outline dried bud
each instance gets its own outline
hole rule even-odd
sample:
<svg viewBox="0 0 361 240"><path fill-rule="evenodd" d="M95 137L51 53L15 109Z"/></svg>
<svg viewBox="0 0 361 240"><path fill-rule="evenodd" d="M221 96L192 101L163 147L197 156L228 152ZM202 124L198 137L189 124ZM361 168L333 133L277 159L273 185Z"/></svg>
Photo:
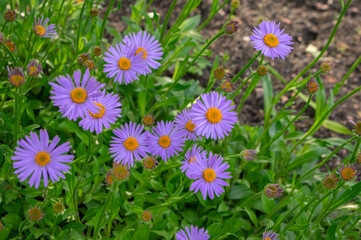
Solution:
<svg viewBox="0 0 361 240"><path fill-rule="evenodd" d="M36 206L33 208L29 209L28 214L29 219L33 221L38 221L42 219L45 214L43 213L41 209Z"/></svg>
<svg viewBox="0 0 361 240"><path fill-rule="evenodd" d="M143 160L143 165L145 169L154 169L158 163L155 159L154 157L150 156L146 157Z"/></svg>
<svg viewBox="0 0 361 240"><path fill-rule="evenodd" d="M95 65L94 61L90 60L86 60L88 61L85 61L83 65L84 65L84 67L88 68L90 70L94 69Z"/></svg>
<svg viewBox="0 0 361 240"><path fill-rule="evenodd" d="M258 75L263 76L265 76L268 72L268 70L265 66L261 65L259 67L258 65L257 71Z"/></svg>
<svg viewBox="0 0 361 240"><path fill-rule="evenodd" d="M8 38L5 42L5 44L11 52L14 52L15 50L15 43L11 42L10 38L9 40Z"/></svg>
<svg viewBox="0 0 361 240"><path fill-rule="evenodd" d="M142 214L142 217L143 221L148 222L152 220L152 216L151 212L146 210L146 212L145 210Z"/></svg>
<svg viewBox="0 0 361 240"><path fill-rule="evenodd" d="M278 197L282 195L283 190L284 191L282 188L278 188L279 186L278 182L277 184L273 184L269 185L266 186L264 192L267 197L272 198Z"/></svg>
<svg viewBox="0 0 361 240"><path fill-rule="evenodd" d="M4 43L4 40L5 42L4 36L2 32L0 32L0 44Z"/></svg>
<svg viewBox="0 0 361 240"><path fill-rule="evenodd" d="M231 6L234 8L238 8L240 5L240 1L238 0L232 0L231 2Z"/></svg>
<svg viewBox="0 0 361 240"><path fill-rule="evenodd" d="M258 155L257 154L257 152L256 151L251 149L252 150L245 150L241 152L241 157L245 160L253 160L257 158L252 156Z"/></svg>
<svg viewBox="0 0 361 240"><path fill-rule="evenodd" d="M15 19L16 15L15 11L11 10L9 10L5 12L4 16L5 20L9 22L13 22Z"/></svg>
<svg viewBox="0 0 361 240"><path fill-rule="evenodd" d="M269 19L263 16L261 16L258 20L258 26L261 22L265 21L269 21L267 20Z"/></svg>
<svg viewBox="0 0 361 240"><path fill-rule="evenodd" d="M223 79L226 73L225 74L225 69L222 67L217 67L214 71L214 77L217 79Z"/></svg>
<svg viewBox="0 0 361 240"><path fill-rule="evenodd" d="M93 51L94 55L96 56L100 56L102 52L102 49L98 46L94 48Z"/></svg>
<svg viewBox="0 0 361 240"><path fill-rule="evenodd" d="M98 10L96 9L92 9L90 10L90 14L92 17L96 17L98 14Z"/></svg>
<svg viewBox="0 0 361 240"><path fill-rule="evenodd" d="M120 180L126 180L129 176L130 175L129 170L127 165L123 165L119 163L115 163L114 161L113 166L113 172L115 179Z"/></svg>
<svg viewBox="0 0 361 240"><path fill-rule="evenodd" d="M56 213L62 213L64 210L64 205L60 202L56 202L55 204L54 202L53 208Z"/></svg>
<svg viewBox="0 0 361 240"><path fill-rule="evenodd" d="M225 92L234 92L235 90L235 84L231 82L231 79L226 79L228 80L223 81L221 85L221 89Z"/></svg>
<svg viewBox="0 0 361 240"><path fill-rule="evenodd" d="M339 178L334 174L330 175L326 175L326 177L324 179L323 184L326 189L330 190L334 189L339 181Z"/></svg>
<svg viewBox="0 0 361 240"><path fill-rule="evenodd" d="M149 115L145 115L143 119L143 124L146 126L150 126L154 124L155 120L155 119L152 114L147 114Z"/></svg>
<svg viewBox="0 0 361 240"><path fill-rule="evenodd" d="M79 55L78 60L77 60L80 65L82 65L88 60L90 60L90 55L87 53L83 53Z"/></svg>
<svg viewBox="0 0 361 240"><path fill-rule="evenodd" d="M306 87L308 92L310 93L314 93L317 92L317 91L319 87L318 83L317 82L317 81L313 78L308 81L310 82L308 82Z"/></svg>
<svg viewBox="0 0 361 240"><path fill-rule="evenodd" d="M226 33L226 34L231 35L232 35L238 30L238 26L239 22L237 21L232 21L228 23L227 23L224 28L224 29Z"/></svg>
<svg viewBox="0 0 361 240"><path fill-rule="evenodd" d="M326 61L327 62L323 62L320 67L320 70L324 73L330 73L334 68L334 64L332 62Z"/></svg>

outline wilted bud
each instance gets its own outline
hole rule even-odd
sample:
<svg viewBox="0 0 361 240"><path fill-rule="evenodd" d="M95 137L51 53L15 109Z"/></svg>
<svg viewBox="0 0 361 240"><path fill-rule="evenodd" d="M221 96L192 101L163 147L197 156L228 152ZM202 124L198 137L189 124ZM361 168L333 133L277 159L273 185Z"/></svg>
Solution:
<svg viewBox="0 0 361 240"><path fill-rule="evenodd" d="M145 115L143 119L143 124L146 126L150 126L154 124L155 120L155 119L152 114L147 114L149 115Z"/></svg>
<svg viewBox="0 0 361 240"><path fill-rule="evenodd" d="M155 159L154 157L150 156L146 157L143 160L143 165L145 169L154 169L158 163Z"/></svg>
<svg viewBox="0 0 361 240"><path fill-rule="evenodd" d="M238 26L239 22L237 21L232 21L228 23L227 23L224 28L226 33L226 34L231 35L232 35L238 30Z"/></svg>
<svg viewBox="0 0 361 240"><path fill-rule="evenodd" d="M334 174L330 175L326 175L326 176L323 182L323 186L327 189L330 190L334 189L339 181L339 178Z"/></svg>
<svg viewBox="0 0 361 240"><path fill-rule="evenodd" d="M223 81L221 85L221 89L225 92L234 92L235 90L235 84L231 82L231 79L226 79L228 80Z"/></svg>
<svg viewBox="0 0 361 240"><path fill-rule="evenodd" d="M14 52L15 50L15 43L11 42L10 38L9 40L8 38L5 42L5 44L11 52Z"/></svg>
<svg viewBox="0 0 361 240"><path fill-rule="evenodd" d="M93 51L94 55L96 56L100 56L102 52L102 49L98 46L94 48Z"/></svg>
<svg viewBox="0 0 361 240"><path fill-rule="evenodd" d="M257 152L255 150L249 149L251 150L245 150L241 152L241 157L245 160L253 160L257 158L252 156L258 155L257 154Z"/></svg>
<svg viewBox="0 0 361 240"><path fill-rule="evenodd" d="M238 0L232 0L231 2L231 6L234 8L238 8L240 5L240 1Z"/></svg>
<svg viewBox="0 0 361 240"><path fill-rule="evenodd" d="M152 215L150 211L147 210L142 213L142 217L143 221L148 222L151 220L152 220Z"/></svg>
<svg viewBox="0 0 361 240"><path fill-rule="evenodd" d="M90 10L90 14L92 17L96 17L98 14L98 10L96 9L92 9Z"/></svg>
<svg viewBox="0 0 361 240"><path fill-rule="evenodd" d="M113 166L113 174L115 178L115 179L120 180L126 180L129 176L130 175L129 170L127 165L123 165L119 163L115 163L114 161Z"/></svg>
<svg viewBox="0 0 361 240"><path fill-rule="evenodd" d="M268 72L268 70L265 66L261 65L259 67L258 65L257 71L258 75L263 76L265 76Z"/></svg>
<svg viewBox="0 0 361 240"><path fill-rule="evenodd" d="M16 15L15 11L11 10L7 10L9 11L6 11L4 15L4 19L9 22L13 22L15 19Z"/></svg>
<svg viewBox="0 0 361 240"><path fill-rule="evenodd" d="M267 20L269 19L263 16L261 16L258 20L258 26L261 22L265 21L269 21Z"/></svg>
<svg viewBox="0 0 361 240"><path fill-rule="evenodd" d="M56 213L62 213L64 210L64 205L60 202L56 202L55 204L54 202L53 208Z"/></svg>
<svg viewBox="0 0 361 240"><path fill-rule="evenodd" d="M317 82L317 81L313 78L308 81L310 82L308 82L306 87L308 92L310 93L314 93L317 92L317 91L319 87L318 83Z"/></svg>
<svg viewBox="0 0 361 240"><path fill-rule="evenodd" d="M33 208L29 209L28 214L29 219L33 221L38 221L42 219L45 214L43 213L41 209L36 206Z"/></svg>
<svg viewBox="0 0 361 240"><path fill-rule="evenodd" d="M12 68L8 66L7 68L8 72L8 76L10 83L14 86L18 87L22 85L23 85L24 81L24 75L21 69L17 67Z"/></svg>
<svg viewBox="0 0 361 240"><path fill-rule="evenodd" d="M78 60L77 60L80 65L82 65L88 60L90 60L90 55L87 53L83 53L79 55Z"/></svg>
<svg viewBox="0 0 361 240"><path fill-rule="evenodd" d="M84 65L84 67L88 68L90 70L94 69L95 65L94 61L90 60L86 60L88 61L85 61L83 65Z"/></svg>
<svg viewBox="0 0 361 240"><path fill-rule="evenodd" d="M278 197L282 195L283 190L284 191L282 188L278 188L279 186L278 182L277 184L273 184L269 185L266 186L264 192L267 197L272 198Z"/></svg>
<svg viewBox="0 0 361 240"><path fill-rule="evenodd" d="M41 62L37 63L35 59L30 63L28 64L27 71L30 76L34 76L34 77L38 76L38 74L42 71Z"/></svg>
<svg viewBox="0 0 361 240"><path fill-rule="evenodd" d="M217 79L223 79L226 73L225 74L225 69L222 67L217 67L214 71L214 77Z"/></svg>
<svg viewBox="0 0 361 240"><path fill-rule="evenodd" d="M0 44L4 43L4 40L5 42L4 36L2 32L0 32Z"/></svg>
<svg viewBox="0 0 361 240"><path fill-rule="evenodd" d="M324 73L330 73L334 68L334 64L332 62L326 61L327 62L323 62L320 67L320 70Z"/></svg>

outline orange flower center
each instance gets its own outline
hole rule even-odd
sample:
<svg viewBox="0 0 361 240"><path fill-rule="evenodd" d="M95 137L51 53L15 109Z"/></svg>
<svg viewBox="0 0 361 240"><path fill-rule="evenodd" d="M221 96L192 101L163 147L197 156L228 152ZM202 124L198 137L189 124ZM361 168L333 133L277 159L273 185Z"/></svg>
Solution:
<svg viewBox="0 0 361 240"><path fill-rule="evenodd" d="M10 41L5 41L5 45L8 47L11 52L14 52L15 50L15 43L13 43Z"/></svg>
<svg viewBox="0 0 361 240"><path fill-rule="evenodd" d="M346 167L346 168L342 170L341 174L344 179L347 180L351 180L352 178L353 176L354 178L355 172L352 168L350 168Z"/></svg>
<svg viewBox="0 0 361 240"><path fill-rule="evenodd" d="M124 142L123 144L127 151L133 151L137 149L139 145L138 141L136 139L132 137L128 137Z"/></svg>
<svg viewBox="0 0 361 240"><path fill-rule="evenodd" d="M185 126L186 129L191 132L194 132L195 124L193 123L192 122L191 120L187 122Z"/></svg>
<svg viewBox="0 0 361 240"><path fill-rule="evenodd" d="M273 240L271 238L267 237L266 236L265 240Z"/></svg>
<svg viewBox="0 0 361 240"><path fill-rule="evenodd" d="M153 169L155 166L155 162L153 158L151 157L146 157L145 159L144 157L143 164L146 169Z"/></svg>
<svg viewBox="0 0 361 240"><path fill-rule="evenodd" d="M214 72L214 76L218 79L222 79L225 75L225 72L223 68L217 68Z"/></svg>
<svg viewBox="0 0 361 240"><path fill-rule="evenodd" d="M149 212L145 211L144 213L143 211L142 218L143 220L147 222L151 220L152 218L152 216Z"/></svg>
<svg viewBox="0 0 361 240"><path fill-rule="evenodd" d="M142 54L141 54L143 59L145 60L147 57L147 52L144 48L140 47L139 47L135 53L136 56L137 54L142 52Z"/></svg>
<svg viewBox="0 0 361 240"><path fill-rule="evenodd" d="M204 178L206 182L213 182L215 180L216 176L216 174L214 170L209 168L207 170L206 168L203 172L203 178Z"/></svg>
<svg viewBox="0 0 361 240"><path fill-rule="evenodd" d="M30 66L29 69L29 74L33 76L36 76L38 74L36 73L38 69L36 67L32 66Z"/></svg>
<svg viewBox="0 0 361 240"><path fill-rule="evenodd" d="M152 116L150 115L146 115L143 119L143 123L147 126L149 126L153 124L154 122L154 120Z"/></svg>
<svg viewBox="0 0 361 240"><path fill-rule="evenodd" d="M159 145L164 148L168 148L170 146L171 142L170 138L166 135L165 135L159 138Z"/></svg>
<svg viewBox="0 0 361 240"><path fill-rule="evenodd" d="M191 157L188 161L188 163L194 163L195 160L196 163L197 161L195 157ZM194 161L193 161L193 160L194 160Z"/></svg>
<svg viewBox="0 0 361 240"><path fill-rule="evenodd" d="M219 109L212 107L211 109L210 107L206 113L206 117L209 122L215 124L213 123L218 123L220 122L222 118L222 114Z"/></svg>
<svg viewBox="0 0 361 240"><path fill-rule="evenodd" d="M131 63L129 59L123 57L122 56L118 62L119 69L126 70L130 69L131 65Z"/></svg>
<svg viewBox="0 0 361 240"><path fill-rule="evenodd" d="M90 115L94 118L101 118L103 117L105 112L105 108L102 104L98 103L94 103L95 105L101 108L99 111L99 113L95 113L97 114L92 113L89 111L88 111Z"/></svg>
<svg viewBox="0 0 361 240"><path fill-rule="evenodd" d="M29 218L33 221L37 221L41 219L42 217L42 211L38 208L35 207L35 208L30 209L29 212Z"/></svg>
<svg viewBox="0 0 361 240"><path fill-rule="evenodd" d="M84 66L90 70L94 69L94 62L91 60L87 60L84 64Z"/></svg>
<svg viewBox="0 0 361 240"><path fill-rule="evenodd" d="M129 172L126 166L124 165L119 165L115 167L113 171L114 171L114 175L117 180L124 180L129 176Z"/></svg>
<svg viewBox="0 0 361 240"><path fill-rule="evenodd" d="M10 80L13 85L18 86L22 85L23 83L24 78L20 75L13 75Z"/></svg>
<svg viewBox="0 0 361 240"><path fill-rule="evenodd" d="M86 100L87 96L87 95L86 91L82 88L77 88L73 89L70 93L71 98L74 102L78 103L82 103Z"/></svg>
<svg viewBox="0 0 361 240"><path fill-rule="evenodd" d="M274 35L272 34L268 34L264 36L264 43L269 47L275 47L279 45L279 43L278 38Z"/></svg>
<svg viewBox="0 0 361 240"><path fill-rule="evenodd" d="M47 152L43 151L38 153L37 153L35 157L35 161L38 165L43 166L47 165L50 161L50 156Z"/></svg>
<svg viewBox="0 0 361 240"><path fill-rule="evenodd" d="M43 36L45 33L45 28L43 26L39 25L38 25L36 26L35 27L35 33L40 36Z"/></svg>

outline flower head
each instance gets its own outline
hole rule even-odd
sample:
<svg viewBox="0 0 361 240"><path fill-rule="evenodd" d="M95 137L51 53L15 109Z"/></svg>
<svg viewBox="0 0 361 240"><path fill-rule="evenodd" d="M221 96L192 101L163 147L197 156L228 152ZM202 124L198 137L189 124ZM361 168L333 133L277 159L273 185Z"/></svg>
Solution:
<svg viewBox="0 0 361 240"><path fill-rule="evenodd" d="M6 11L4 15L4 19L9 22L13 22L15 20L16 16L16 12L13 10L10 10Z"/></svg>
<svg viewBox="0 0 361 240"><path fill-rule="evenodd" d="M317 92L317 91L319 87L318 83L317 82L313 77L312 79L310 79L306 86L306 88L309 93L313 93Z"/></svg>
<svg viewBox="0 0 361 240"><path fill-rule="evenodd" d="M279 25L274 22L276 21L262 21L258 26L254 28L253 34L250 38L251 42L256 50L260 51L263 55L272 59L276 58L280 58L284 59L290 53L293 48L289 46L293 44L291 36L282 32L285 30L280 30Z"/></svg>
<svg viewBox="0 0 361 240"><path fill-rule="evenodd" d="M97 97L92 100L94 108L99 107L94 111L88 110L86 117L81 120L78 124L85 130L90 130L91 132L95 131L97 135L102 132L103 128L108 129L116 122L117 118L121 118L121 104L119 101L119 97L115 94L107 94L104 89L101 93L101 96Z"/></svg>
<svg viewBox="0 0 361 240"><path fill-rule="evenodd" d="M278 234L276 232L270 231L267 232L267 228L263 233L263 239L261 240L279 240Z"/></svg>
<svg viewBox="0 0 361 240"><path fill-rule="evenodd" d="M225 69L222 67L217 67L214 71L214 77L219 80L224 78L226 74Z"/></svg>
<svg viewBox="0 0 361 240"><path fill-rule="evenodd" d="M19 86L23 85L25 79L24 76L23 71L18 67L10 68L12 67L7 66L8 73L8 77L10 82L13 86L19 87Z"/></svg>
<svg viewBox="0 0 361 240"><path fill-rule="evenodd" d="M30 63L29 63L27 67L27 71L30 76L34 76L34 77L38 76L38 75L42 70L41 63L36 61L35 59Z"/></svg>
<svg viewBox="0 0 361 240"><path fill-rule="evenodd" d="M55 204L54 202L53 209L56 213L62 213L64 210L64 205L60 202L56 202Z"/></svg>
<svg viewBox="0 0 361 240"><path fill-rule="evenodd" d="M31 176L29 182L31 188L35 183L35 188L39 188L41 177L44 181L44 186L48 186L48 175L53 183L59 180L59 177L65 179L63 172L66 172L71 168L64 163L71 163L74 155L62 155L70 150L71 147L69 142L64 143L57 147L56 146L61 139L56 135L49 145L49 137L46 130L40 130L40 140L36 133L30 131L30 137L26 135L25 139L22 139L17 142L20 147L15 147L14 156L10 158L14 161L13 166L16 170L13 174L17 174L21 182L30 176Z"/></svg>
<svg viewBox="0 0 361 240"><path fill-rule="evenodd" d="M334 189L339 181L339 178L334 174L330 175L326 175L326 177L324 179L323 184L326 189L330 190Z"/></svg>
<svg viewBox="0 0 361 240"><path fill-rule="evenodd" d="M242 153L242 155L243 159L248 160L253 160L257 158L253 156L257 155L257 152L256 151L251 149L252 150L244 150Z"/></svg>
<svg viewBox="0 0 361 240"><path fill-rule="evenodd" d="M211 152L207 158L205 151L195 156L195 161L188 165L188 174L189 178L195 180L191 185L190 190L195 192L195 193L201 190L204 201L207 197L207 194L212 200L214 197L214 193L218 198L224 191L223 186L228 186L229 184L222 179L227 179L232 177L229 172L224 171L230 167L227 162L223 162L223 158L220 156Z"/></svg>
<svg viewBox="0 0 361 240"><path fill-rule="evenodd" d="M160 156L165 162L172 157L180 154L177 152L181 151L185 141L185 136L174 128L174 122L166 122L162 121L158 122L156 126L152 128L152 131L148 133L148 138L149 150L152 155L156 156Z"/></svg>
<svg viewBox="0 0 361 240"><path fill-rule="evenodd" d="M98 10L96 9L92 9L90 10L90 14L93 18L94 17L98 16Z"/></svg>
<svg viewBox="0 0 361 240"><path fill-rule="evenodd" d="M126 164L130 166L134 166L134 159L141 159L147 156L147 152L149 152L148 146L147 135L146 133L143 133L144 126L130 122L121 126L121 130L117 128L112 131L117 137L112 137L109 152L114 154L111 156L114 157L114 161L118 163Z"/></svg>
<svg viewBox="0 0 361 240"><path fill-rule="evenodd" d="M226 34L231 35L233 35L237 30L238 32L239 26L238 28L239 22L237 21L232 21L228 23L227 23L224 28L224 29L226 33Z"/></svg>
<svg viewBox="0 0 361 240"><path fill-rule="evenodd" d="M46 37L51 38L55 36L56 36L55 24L51 24L47 26L46 26L49 21L49 18L46 18L44 22L43 19L43 15L40 20L40 18L38 18L37 22L35 17L35 24L33 27L35 34L42 38Z"/></svg>
<svg viewBox="0 0 361 240"><path fill-rule="evenodd" d="M15 43L11 42L10 38L9 40L8 38L5 42L5 44L11 52L14 52L15 50Z"/></svg>
<svg viewBox="0 0 361 240"><path fill-rule="evenodd" d="M94 69L95 68L95 64L93 60L89 60L85 61L83 65L84 67L89 69L90 70Z"/></svg>
<svg viewBox="0 0 361 240"><path fill-rule="evenodd" d="M146 210L146 212L145 210L142 214L142 220L146 222L148 222L152 220L152 216L151 212Z"/></svg>
<svg viewBox="0 0 361 240"><path fill-rule="evenodd" d="M192 121L195 125L195 130L198 135L202 136L206 136L206 138L219 139L223 139L232 130L233 126L237 121L237 113L234 111L235 105L232 105L232 101L227 99L223 96L216 92L210 92L212 93L202 94L201 96L201 100L198 99L196 103L192 106L191 111L191 115Z"/></svg>
<svg viewBox="0 0 361 240"><path fill-rule="evenodd" d="M257 74L261 76L263 76L267 75L268 70L265 66L261 65L259 66L258 66L257 70Z"/></svg>
<svg viewBox="0 0 361 240"><path fill-rule="evenodd" d="M90 76L89 69L87 69L83 77L80 70L75 71L73 75L75 85L72 79L68 74L66 77L60 76L56 79L58 83L48 83L54 88L52 89L50 99L54 99L53 104L59 107L59 111L66 117L70 120L75 120L79 117L85 117L88 113L88 111L92 113L98 113L102 108L94 104L92 101L101 95L101 92L97 90L99 90L105 86L105 84L99 83L97 82L95 77Z"/></svg>
<svg viewBox="0 0 361 240"><path fill-rule="evenodd" d="M100 56L102 52L102 51L101 47L97 46L98 47L94 47L93 52L95 56Z"/></svg>
<svg viewBox="0 0 361 240"><path fill-rule="evenodd" d="M128 166L126 165L114 162L113 163L113 175L115 179L122 181L122 180L126 180L129 176L130 174Z"/></svg>
<svg viewBox="0 0 361 240"><path fill-rule="evenodd" d="M185 109L181 112L178 113L174 121L174 125L175 129L179 131L181 134L185 136L187 140L191 140L195 141L197 140L197 136L194 130L195 126L196 125L192 122L190 113L190 109L186 108L188 109Z"/></svg>
<svg viewBox="0 0 361 240"><path fill-rule="evenodd" d="M36 221L38 221L42 219L45 214L41 209L36 206L34 207L29 209L28 214L29 219L35 222Z"/></svg>
<svg viewBox="0 0 361 240"><path fill-rule="evenodd" d="M157 165L158 163L159 165L158 161L156 161L154 157L150 156L146 157L143 160L143 165L145 169L154 169Z"/></svg>
<svg viewBox="0 0 361 240"><path fill-rule="evenodd" d="M155 39L156 38L145 31L140 31L137 33L131 33L125 36L123 40L126 43L135 45L136 49L135 55L136 54L140 54L141 58L147 66L153 69L157 69L160 67L160 63L156 61L158 60L162 60L162 56L163 54L161 44Z"/></svg>
<svg viewBox="0 0 361 240"><path fill-rule="evenodd" d="M227 79L223 81L220 86L223 91L226 92L234 92L235 90L235 85L236 84L232 83L231 79Z"/></svg>
<svg viewBox="0 0 361 240"><path fill-rule="evenodd" d="M332 62L328 61L324 62L323 62L320 67L320 70L324 73L328 73L332 72L332 71L334 68L334 64Z"/></svg>
<svg viewBox="0 0 361 240"><path fill-rule="evenodd" d="M182 229L175 234L175 236L176 240L207 240L211 237L208 234L208 230L204 231L204 228L198 229L198 227L193 227L193 225L192 224L190 228L189 229L186 225L185 230L187 231L185 231Z"/></svg>
<svg viewBox="0 0 361 240"><path fill-rule="evenodd" d="M191 149L188 150L185 155L185 159L182 162L183 165L179 168L183 171L181 172L187 172L185 173L187 177L191 178L189 170L189 166L195 162L197 161L197 159L196 157L201 154L202 154L203 150L203 148L199 147L195 144L194 144Z"/></svg>
<svg viewBox="0 0 361 240"><path fill-rule="evenodd" d="M115 48L111 46L108 49L109 52L105 52L103 58L105 62L103 72L107 73L107 77L111 78L115 77L113 81L117 81L121 84L124 80L124 84L128 84L134 81L139 79L138 75L145 75L151 72L151 71L142 58L142 53L140 52L137 53L137 49L134 44L129 43L127 44L117 43L119 44L115 44Z"/></svg>
<svg viewBox="0 0 361 240"><path fill-rule="evenodd" d="M341 166L339 166L337 171L335 172L338 174L345 180L348 181L352 180L358 174L354 165L350 165L349 163L346 167L344 164L341 164Z"/></svg>
<svg viewBox="0 0 361 240"><path fill-rule="evenodd" d="M155 120L154 116L152 114L148 114L144 116L142 121L145 126L150 126L154 124Z"/></svg>
<svg viewBox="0 0 361 240"><path fill-rule="evenodd" d="M106 182L108 185L112 185L114 181L114 176L112 172L112 170L109 170L105 178Z"/></svg>
<svg viewBox="0 0 361 240"><path fill-rule="evenodd" d="M265 195L270 198L273 198L281 196L283 191L285 191L281 188L279 188L279 183L275 183L277 184L271 184L266 186L264 190Z"/></svg>
<svg viewBox="0 0 361 240"><path fill-rule="evenodd" d="M80 65L84 65L85 62L91 59L89 54L87 53L84 53L80 54L77 60L77 61Z"/></svg>

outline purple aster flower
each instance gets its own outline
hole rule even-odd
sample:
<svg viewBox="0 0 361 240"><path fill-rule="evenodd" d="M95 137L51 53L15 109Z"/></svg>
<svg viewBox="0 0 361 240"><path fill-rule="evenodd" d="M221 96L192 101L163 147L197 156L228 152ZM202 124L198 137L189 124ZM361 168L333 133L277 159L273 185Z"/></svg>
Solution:
<svg viewBox="0 0 361 240"><path fill-rule="evenodd" d="M204 228L198 229L198 227L193 227L193 225L191 225L190 230L186 225L185 230L186 230L185 232L182 228L179 232L178 231L175 235L176 240L207 240L211 237L208 234L208 230L204 231Z"/></svg>
<svg viewBox="0 0 361 240"><path fill-rule="evenodd" d="M107 95L104 89L100 97L93 99L93 104L100 108L100 110L97 109L93 112L89 111L86 113L86 117L79 122L79 126L80 126L85 130L90 130L91 132L95 131L97 135L102 132L103 128L108 129L112 126L109 124L114 124L117 119L121 117L121 107L122 103L118 102L119 98L118 95L108 94Z"/></svg>
<svg viewBox="0 0 361 240"><path fill-rule="evenodd" d="M150 67L154 69L158 69L159 68L161 64L155 60L161 60L163 54L161 44L157 41L159 40L155 40L155 37L146 32L139 31L138 33L131 33L124 37L123 41L126 43L133 43L137 49L135 53L136 54L141 53L140 55L145 63Z"/></svg>
<svg viewBox="0 0 361 240"><path fill-rule="evenodd" d="M292 38L289 34L283 33L284 29L280 31L279 24L274 21L262 21L258 26L254 28L253 34L250 38L252 44L253 44L255 49L260 51L263 55L272 59L276 58L280 58L284 59L290 53L293 48L288 45L293 45Z"/></svg>
<svg viewBox="0 0 361 240"><path fill-rule="evenodd" d="M337 171L335 172L338 174L345 180L348 181L352 180L354 177L358 175L358 174L354 165L350 165L349 163L346 167L344 164L341 164L341 166L339 166Z"/></svg>
<svg viewBox="0 0 361 240"><path fill-rule="evenodd" d="M27 71L30 76L34 76L34 77L38 76L38 75L42 70L41 63L36 61L35 58L33 61L29 63L27 67Z"/></svg>
<svg viewBox="0 0 361 240"><path fill-rule="evenodd" d="M87 69L82 79L81 80L82 75L80 70L74 72L73 77L74 77L75 85L69 75L56 78L57 83L48 83L54 88L52 89L50 99L54 99L53 104L60 107L59 111L66 117L70 120L75 120L79 117L85 117L88 111L94 113L100 110L100 108L93 104L93 99L102 94L98 91L106 85L96 81L96 78L92 76L90 77L89 69Z"/></svg>
<svg viewBox="0 0 361 240"><path fill-rule="evenodd" d="M237 113L231 110L235 108L235 105L232 105L232 100L226 100L226 97L223 96L216 92L210 92L212 93L202 94L201 97L202 101L198 99L196 103L192 106L191 111L191 115L192 121L195 125L195 130L198 135L209 137L213 139L223 139L230 132L234 125L237 121Z"/></svg>
<svg viewBox="0 0 361 240"><path fill-rule="evenodd" d="M10 82L13 86L19 87L19 86L23 85L24 81L24 75L22 69L18 67L10 68L12 67L7 66L8 73L8 77Z"/></svg>
<svg viewBox="0 0 361 240"><path fill-rule="evenodd" d="M268 231L268 233L266 228L265 231L263 233L263 239L261 240L278 240L281 238L279 238L277 233L272 231Z"/></svg>
<svg viewBox="0 0 361 240"><path fill-rule="evenodd" d="M186 136L186 139L195 141L197 140L197 136L194 130L195 126L191 119L190 109L186 108L188 109L185 109L181 112L178 113L174 121L175 125L175 129L179 130L180 133L182 133L182 135Z"/></svg>
<svg viewBox="0 0 361 240"><path fill-rule="evenodd" d="M196 156L202 153L203 149L195 144L192 147L192 149L190 149L186 152L184 161L182 161L182 165L183 164L180 168L182 171L183 172L187 172L185 173L189 178L191 177L188 170L190 165L197 161Z"/></svg>
<svg viewBox="0 0 361 240"><path fill-rule="evenodd" d="M107 77L111 78L115 76L114 80L119 82L121 84L123 80L127 84L139 79L138 76L141 75L145 75L151 72L150 68L147 66L142 58L142 54L140 53L137 54L137 49L134 44L129 43L127 44L117 43L119 44L115 44L115 48L111 46L108 49L109 52L105 52L104 60L108 64L104 64L104 68L103 72L107 73Z"/></svg>
<svg viewBox="0 0 361 240"><path fill-rule="evenodd" d="M157 123L157 126L153 127L152 133L148 133L148 138L150 150L150 153L155 156L160 156L166 163L169 158L180 154L176 151L182 151L182 147L184 146L185 139L183 135L178 131L174 129L174 122L167 122L165 123L162 121Z"/></svg>
<svg viewBox="0 0 361 240"><path fill-rule="evenodd" d="M44 186L48 186L48 175L53 183L59 180L59 177L65 179L63 172L67 171L71 168L64 163L71 163L74 155L62 155L70 150L71 147L69 142L64 143L57 147L56 146L61 139L56 135L49 145L49 137L46 130L40 130L40 140L36 133L30 131L30 137L26 135L25 140L23 138L17 142L20 147L16 147L14 153L15 155L10 159L14 160L13 167L17 170L13 173L17 175L21 182L30 176L31 176L29 182L31 188L35 183L35 188L39 187L42 176L44 181Z"/></svg>
<svg viewBox="0 0 361 240"><path fill-rule="evenodd" d="M125 164L129 166L134 166L134 159L138 159L141 160L142 158L147 156L147 152L149 152L147 138L147 134L143 132L144 127L139 124L137 125L134 123L130 122L121 126L121 129L116 128L113 132L116 135L111 142L109 152L114 154L112 156L115 162Z"/></svg>
<svg viewBox="0 0 361 240"><path fill-rule="evenodd" d="M228 163L224 162L222 157L216 154L211 153L210 151L208 159L205 153L195 156L196 160L193 164L189 165L189 170L190 179L197 179L191 185L190 190L195 192L195 193L201 190L204 200L207 198L207 193L211 200L214 198L215 193L217 197L225 191L222 186L226 186L230 185L225 181L221 179L231 178L230 173L224 171L230 167Z"/></svg>
<svg viewBox="0 0 361 240"><path fill-rule="evenodd" d="M46 26L49 21L49 18L46 18L44 22L43 20L43 16L40 18L42 19L38 18L37 22L35 17L35 26L33 26L34 31L38 36L43 38L46 37L50 38L56 36L55 24L51 24L48 26Z"/></svg>

